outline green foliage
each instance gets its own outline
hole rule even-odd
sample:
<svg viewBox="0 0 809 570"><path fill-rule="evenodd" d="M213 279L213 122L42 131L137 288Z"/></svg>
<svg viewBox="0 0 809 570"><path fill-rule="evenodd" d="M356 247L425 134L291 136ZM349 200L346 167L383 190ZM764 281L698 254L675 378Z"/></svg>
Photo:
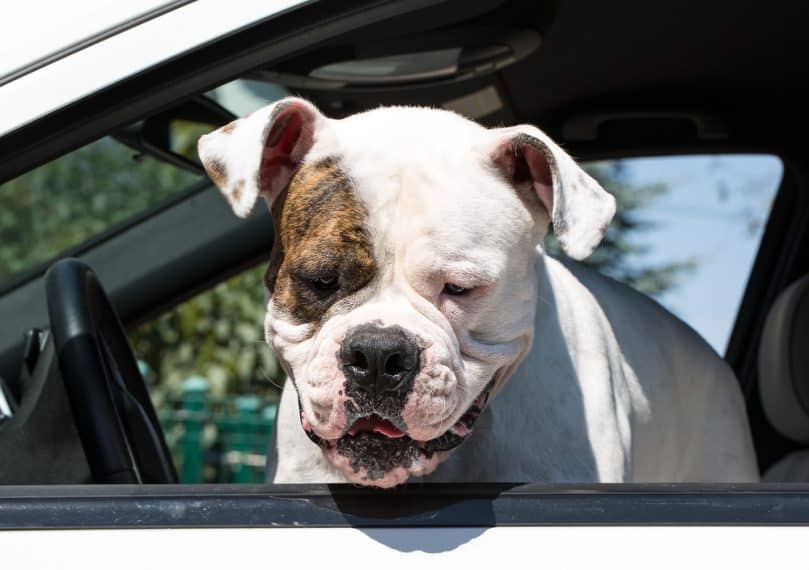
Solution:
<svg viewBox="0 0 809 570"><path fill-rule="evenodd" d="M0 281L56 255L68 248L78 244L187 187L199 177L146 156L136 160L133 152L110 138L103 138L2 185L0 193L3 205L0 214Z"/></svg>
<svg viewBox="0 0 809 570"><path fill-rule="evenodd" d="M235 393L251 393L273 398L282 380L282 369L264 341L263 328L264 305L263 264L226 281L180 305L131 332L130 338L135 354L150 367L146 377L161 385L158 397L168 396L176 398L181 395L182 381L189 376L198 375L208 379L212 396L216 398Z"/></svg>

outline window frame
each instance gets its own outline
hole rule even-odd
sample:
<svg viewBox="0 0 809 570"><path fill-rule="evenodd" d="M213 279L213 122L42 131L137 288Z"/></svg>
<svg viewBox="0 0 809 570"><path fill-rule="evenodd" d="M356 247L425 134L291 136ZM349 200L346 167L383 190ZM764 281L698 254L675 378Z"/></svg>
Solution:
<svg viewBox="0 0 809 570"><path fill-rule="evenodd" d="M0 529L82 529L246 527L299 528L303 527L420 528L573 525L782 525L809 524L809 484L749 485L556 484L552 485L461 485L412 485L385 491L342 485L172 485L148 486L120 485L0 487Z"/></svg>
<svg viewBox="0 0 809 570"><path fill-rule="evenodd" d="M388 492L337 485L280 486L198 485L166 486L0 486L0 528L94 528L222 526L467 526L570 524L809 524L809 484L777 485L600 485L446 486L412 485ZM259 64L269 64L290 53L353 28L432 3L427 1L363 0L348 3L312 3L171 60L52 113L0 139L0 181L5 181L96 139L108 131L240 75ZM270 237L262 237L233 258L168 289L159 290L163 302L130 306L124 319L131 325L269 255ZM758 283L742 304L761 313L795 270L796 248L809 252L803 235L799 244L773 261L781 271L765 288ZM782 240L777 234L806 216L805 199L799 211L789 208L789 197L782 200L783 180L777 209L771 214L753 272ZM570 145L569 150L582 160L666 153L666 149L631 148L597 149ZM794 163L771 148L731 148L718 144L706 148L727 152L766 152L781 157L790 194L804 188L806 172L787 178ZM241 235L270 218L266 214L245 225ZM141 225L143 218L118 231L116 238ZM143 217L150 219L181 206L183 202ZM683 153L703 152L692 148L669 151ZM36 275L32 274L24 286L36 285ZM412 513L413 502L423 511ZM760 334L754 329L744 335Z"/></svg>

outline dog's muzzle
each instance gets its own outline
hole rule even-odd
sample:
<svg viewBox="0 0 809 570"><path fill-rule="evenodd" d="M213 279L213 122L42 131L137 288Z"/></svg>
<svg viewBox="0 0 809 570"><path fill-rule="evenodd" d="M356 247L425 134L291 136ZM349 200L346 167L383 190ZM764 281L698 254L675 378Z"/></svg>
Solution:
<svg viewBox="0 0 809 570"><path fill-rule="evenodd" d="M401 416L422 367L421 359L424 342L417 337L399 326L384 327L376 323L365 323L347 331L335 356L345 378L343 386L345 397L345 425L339 438L325 439L319 436L307 420L301 407L301 424L308 437L323 449L327 456L338 462L345 461L354 473L364 473L362 480L379 481L398 468L411 469L429 463L436 453L447 452L458 446L470 435L472 427L487 403L493 382L487 385L455 424L439 436L428 441L416 440L408 436L408 427Z"/></svg>

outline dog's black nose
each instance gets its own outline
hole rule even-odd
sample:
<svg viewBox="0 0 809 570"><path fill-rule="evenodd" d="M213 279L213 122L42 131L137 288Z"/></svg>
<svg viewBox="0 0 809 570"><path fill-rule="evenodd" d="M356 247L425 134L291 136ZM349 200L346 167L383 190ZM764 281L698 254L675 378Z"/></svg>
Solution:
<svg viewBox="0 0 809 570"><path fill-rule="evenodd" d="M413 380L419 368L420 351L415 339L400 327L394 326L383 328L376 325L362 325L349 331L341 344L340 355L343 370L348 380L358 388L380 395L386 393L400 393L409 391L412 387Z"/></svg>

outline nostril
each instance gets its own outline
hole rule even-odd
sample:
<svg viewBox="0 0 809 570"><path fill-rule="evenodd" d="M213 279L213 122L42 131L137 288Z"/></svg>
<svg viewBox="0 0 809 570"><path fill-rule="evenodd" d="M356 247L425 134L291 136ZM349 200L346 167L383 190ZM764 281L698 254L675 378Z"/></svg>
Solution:
<svg viewBox="0 0 809 570"><path fill-rule="evenodd" d="M384 368L385 374L392 375L396 375L404 371L403 359L401 355L397 353L395 353L387 357Z"/></svg>
<svg viewBox="0 0 809 570"><path fill-rule="evenodd" d="M349 365L362 370L368 370L368 362L366 357L362 351L354 349L350 352L349 359Z"/></svg>

